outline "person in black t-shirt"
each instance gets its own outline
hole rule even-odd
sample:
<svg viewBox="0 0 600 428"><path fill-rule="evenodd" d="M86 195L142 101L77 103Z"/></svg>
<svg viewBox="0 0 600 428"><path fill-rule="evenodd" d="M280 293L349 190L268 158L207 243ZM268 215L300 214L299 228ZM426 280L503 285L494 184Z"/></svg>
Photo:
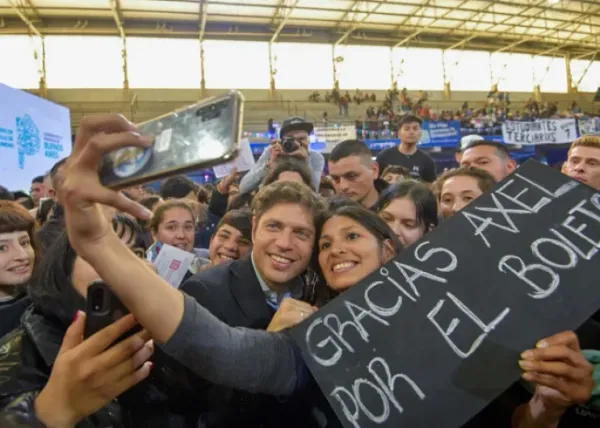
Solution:
<svg viewBox="0 0 600 428"><path fill-rule="evenodd" d="M417 148L417 144L420 140L421 136L421 127L422 121L419 117L412 115L406 115L400 120L399 125L398 136L401 142L398 146L390 148L384 150L377 156L376 160L379 166L379 171L383 171L388 165L397 165L405 167L412 173L417 174L425 181L430 183L434 181L436 177L436 170L435 163L429 155Z"/></svg>

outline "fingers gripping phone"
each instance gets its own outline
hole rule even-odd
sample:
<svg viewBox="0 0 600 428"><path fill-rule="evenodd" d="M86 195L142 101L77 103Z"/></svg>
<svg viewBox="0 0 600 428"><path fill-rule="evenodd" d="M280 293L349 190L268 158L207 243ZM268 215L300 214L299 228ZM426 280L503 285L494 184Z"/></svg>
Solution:
<svg viewBox="0 0 600 428"><path fill-rule="evenodd" d="M117 297L102 280L97 280L90 284L87 291L86 308L86 317L84 333L84 338L86 339L130 313L128 309L123 305ZM141 330L141 326L137 326L119 338L116 342L119 342L136 333Z"/></svg>
<svg viewBox="0 0 600 428"><path fill-rule="evenodd" d="M141 134L154 139L150 148L126 147L115 151L107 155L100 166L100 177L103 184L111 188L120 188L156 180L172 175L184 173L213 166L230 161L237 156L243 121L243 95L238 91L231 91L224 95L208 99L138 125L138 129Z"/></svg>

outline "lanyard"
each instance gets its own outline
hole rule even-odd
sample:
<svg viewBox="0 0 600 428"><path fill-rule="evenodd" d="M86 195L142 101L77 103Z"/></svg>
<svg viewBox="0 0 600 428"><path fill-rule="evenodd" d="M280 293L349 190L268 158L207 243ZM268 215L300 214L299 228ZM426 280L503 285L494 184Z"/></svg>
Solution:
<svg viewBox="0 0 600 428"><path fill-rule="evenodd" d="M275 310L275 311L279 309L280 303L286 298L287 298L291 297L291 293L289 291L285 293L280 295L274 292L265 292L266 302L269 306Z"/></svg>

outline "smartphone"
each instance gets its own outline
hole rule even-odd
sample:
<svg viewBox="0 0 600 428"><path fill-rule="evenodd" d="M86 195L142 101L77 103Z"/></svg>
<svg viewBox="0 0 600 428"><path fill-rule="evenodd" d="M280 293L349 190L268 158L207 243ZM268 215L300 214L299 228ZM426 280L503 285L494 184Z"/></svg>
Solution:
<svg viewBox="0 0 600 428"><path fill-rule="evenodd" d="M239 91L230 91L224 95L211 98L143 123L138 125L139 132L153 140L152 146L148 148L128 147L117 150L107 155L100 166L100 179L105 186L116 189L156 180L173 175L210 167L233 160L237 155L242 130L244 98Z"/></svg>
<svg viewBox="0 0 600 428"><path fill-rule="evenodd" d="M115 322L129 313L129 311L120 301L102 280L98 280L91 283L88 288L86 304L86 320L84 334L85 339ZM141 330L141 326L137 326L119 338L116 342L119 342Z"/></svg>

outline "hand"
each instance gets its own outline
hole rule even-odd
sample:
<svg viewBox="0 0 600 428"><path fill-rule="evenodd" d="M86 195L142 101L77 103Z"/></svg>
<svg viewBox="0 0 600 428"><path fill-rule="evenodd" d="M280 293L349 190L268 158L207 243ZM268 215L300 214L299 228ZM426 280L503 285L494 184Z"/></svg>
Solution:
<svg viewBox="0 0 600 428"><path fill-rule="evenodd" d="M225 177L217 184L217 189L220 194L225 195L229 194L229 191L232 184L236 181L237 175L237 168L234 167L231 171L230 174Z"/></svg>
<svg viewBox="0 0 600 428"><path fill-rule="evenodd" d="M526 380L537 384L533 401L538 401L542 403L544 408L551 412L561 414L569 407L575 404L583 404L589 401L594 384L592 377L593 367L582 355L577 336L571 331L567 331L542 340L537 345L536 349L528 350L521 354L522 360L518 363L524 371L522 377Z"/></svg>
<svg viewBox="0 0 600 428"><path fill-rule="evenodd" d="M303 145L299 145L299 148L297 149L293 152L286 154L289 156L295 157L300 159L305 160L308 158L308 148Z"/></svg>
<svg viewBox="0 0 600 428"><path fill-rule="evenodd" d="M148 360L154 351L148 332L142 331L113 346L114 341L134 327L137 323L131 314L124 317L83 341L85 315L80 311L75 320L66 332L48 382L35 400L36 415L44 425L50 428L61 427L73 427L82 419L98 411L124 392L146 378L150 372L152 365Z"/></svg>
<svg viewBox="0 0 600 428"><path fill-rule="evenodd" d="M279 139L275 139L271 141L271 154L269 162L269 165L273 165L278 157L282 154L282 151L281 142Z"/></svg>
<svg viewBox="0 0 600 428"><path fill-rule="evenodd" d="M64 205L66 225L71 243L80 256L95 251L95 246L102 245L103 239L113 233L110 222L103 216L98 204L103 204L114 207L119 211L131 214L138 218L147 219L152 215L146 208L129 199L120 192L105 188L99 181L98 166L103 157L110 152L127 146L150 147L152 141L136 133L136 127L121 115L110 115L96 115L83 118L70 155L63 173L58 176L61 201Z"/></svg>
<svg viewBox="0 0 600 428"><path fill-rule="evenodd" d="M274 332L280 331L289 328L293 327L298 324L318 310L319 309L305 302L286 297L282 302L267 328L267 331Z"/></svg>

